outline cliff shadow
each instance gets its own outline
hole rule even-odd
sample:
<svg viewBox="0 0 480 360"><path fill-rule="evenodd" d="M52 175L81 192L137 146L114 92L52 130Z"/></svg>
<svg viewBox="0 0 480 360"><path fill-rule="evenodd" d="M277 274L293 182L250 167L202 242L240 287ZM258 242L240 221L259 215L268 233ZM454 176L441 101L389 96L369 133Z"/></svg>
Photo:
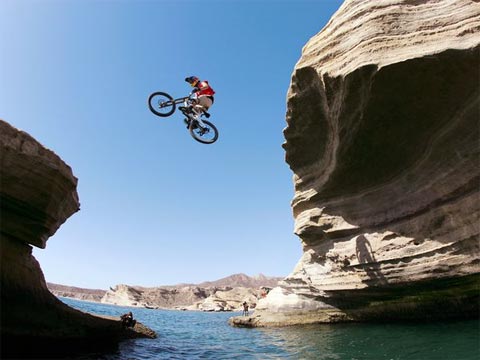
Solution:
<svg viewBox="0 0 480 360"><path fill-rule="evenodd" d="M380 266L375 258L374 252L370 243L366 237L363 234L356 237L356 254L358 261L359 265L364 269L368 277L376 283L380 285L384 285L387 284L387 280L381 271Z"/></svg>

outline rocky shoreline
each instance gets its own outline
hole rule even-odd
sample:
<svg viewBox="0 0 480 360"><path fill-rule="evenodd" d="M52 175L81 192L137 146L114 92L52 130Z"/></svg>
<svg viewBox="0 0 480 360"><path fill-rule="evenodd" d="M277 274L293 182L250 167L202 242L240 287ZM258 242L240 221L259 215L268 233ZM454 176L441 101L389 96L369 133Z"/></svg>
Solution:
<svg viewBox="0 0 480 360"><path fill-rule="evenodd" d="M147 287L131 286L122 284L112 287L108 290L86 289L76 287L47 283L49 289L55 296L122 306L139 307L154 309L169 309L189 311L217 312L222 311L241 311L243 302L247 302L251 308L255 308L257 302L267 294L283 278L277 277L269 277L262 274L252 277L242 274L236 274L219 280L197 284L185 284L157 287Z"/></svg>

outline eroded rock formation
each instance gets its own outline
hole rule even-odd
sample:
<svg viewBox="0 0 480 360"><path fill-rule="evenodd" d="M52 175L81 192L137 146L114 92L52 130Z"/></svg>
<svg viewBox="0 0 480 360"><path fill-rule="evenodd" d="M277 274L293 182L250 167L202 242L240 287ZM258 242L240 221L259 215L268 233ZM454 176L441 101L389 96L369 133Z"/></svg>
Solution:
<svg viewBox="0 0 480 360"><path fill-rule="evenodd" d="M138 307L157 309L168 309L202 311L242 311L241 304L246 300L251 308L255 308L257 301L266 295L283 278L277 277L271 277L260 274L253 276L242 274L235 274L213 281L208 281L197 284L181 284L156 287L149 287L133 286L122 284L112 287L108 290L90 289L47 283L48 289L56 296L123 306Z"/></svg>
<svg viewBox="0 0 480 360"><path fill-rule="evenodd" d="M32 255L32 245L45 249L47 239L52 236L64 221L80 208L76 190L77 180L73 175L71 169L53 152L45 148L29 135L0 120L0 246L1 282L0 294L1 298L1 345L2 357L25 356L37 357L102 349L114 347L121 338L138 335L122 330L120 321L100 318L72 309L60 301L48 291L42 271L37 261Z"/></svg>
<svg viewBox="0 0 480 360"><path fill-rule="evenodd" d="M192 310L209 311L242 311L242 303L247 302L252 310L255 308L257 303L262 297L263 290L260 288L256 289L241 287L232 288L220 289L202 301L200 301L186 309Z"/></svg>
<svg viewBox="0 0 480 360"><path fill-rule="evenodd" d="M347 0L320 33L307 43L294 70L288 95L287 126L284 131L286 160L294 173L295 195L292 203L296 233L301 239L304 253L293 272L259 304L254 318L232 319L235 325L253 326L361 320L464 318L478 317L480 258L479 242L480 172L479 142L480 76L480 2L470 0L387 0L383 1Z"/></svg>
<svg viewBox="0 0 480 360"><path fill-rule="evenodd" d="M274 286L278 284L279 278L261 275L252 277L242 274L236 274L225 278L195 285L188 284L158 287L146 287L119 285L109 289L102 298L101 302L115 305L154 308L205 311L230 311L241 310L241 304L246 300L253 309L259 300Z"/></svg>

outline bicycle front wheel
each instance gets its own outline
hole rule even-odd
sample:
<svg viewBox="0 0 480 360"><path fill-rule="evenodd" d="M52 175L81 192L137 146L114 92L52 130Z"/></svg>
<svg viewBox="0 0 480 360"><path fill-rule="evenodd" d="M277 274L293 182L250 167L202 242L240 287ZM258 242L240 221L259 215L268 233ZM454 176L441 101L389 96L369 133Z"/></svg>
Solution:
<svg viewBox="0 0 480 360"><path fill-rule="evenodd" d="M215 142L218 138L218 130L213 124L205 120L201 121L206 125L203 127L200 126L197 121L192 121L189 127L189 131L192 137L197 141L206 144L210 144Z"/></svg>
<svg viewBox="0 0 480 360"><path fill-rule="evenodd" d="M149 109L156 115L162 117L166 117L172 115L176 109L176 105L173 98L169 94L162 92L155 92L150 95L148 101Z"/></svg>

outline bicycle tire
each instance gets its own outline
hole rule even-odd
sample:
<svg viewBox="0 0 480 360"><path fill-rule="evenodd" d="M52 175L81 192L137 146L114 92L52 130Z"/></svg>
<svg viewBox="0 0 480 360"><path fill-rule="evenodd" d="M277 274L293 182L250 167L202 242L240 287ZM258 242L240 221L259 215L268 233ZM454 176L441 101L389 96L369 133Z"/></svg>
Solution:
<svg viewBox="0 0 480 360"><path fill-rule="evenodd" d="M202 119L203 123L207 126L207 132L202 133L202 129L197 126L195 126L197 122L195 121L191 122L189 128L190 135L197 141L201 143L207 144L211 144L218 140L218 131L216 127L210 122ZM204 137L204 135L209 133L213 130L213 137L211 138L207 137Z"/></svg>
<svg viewBox="0 0 480 360"><path fill-rule="evenodd" d="M176 109L176 105L172 96L167 93L163 92L153 92L149 97L148 101L149 109L156 115L162 117L167 117L173 114Z"/></svg>

